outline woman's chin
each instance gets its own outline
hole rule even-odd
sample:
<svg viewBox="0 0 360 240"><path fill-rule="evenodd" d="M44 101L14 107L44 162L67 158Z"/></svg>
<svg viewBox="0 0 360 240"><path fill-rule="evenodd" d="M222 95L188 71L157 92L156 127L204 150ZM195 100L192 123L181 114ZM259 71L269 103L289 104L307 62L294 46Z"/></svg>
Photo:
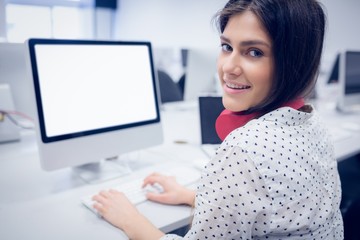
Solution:
<svg viewBox="0 0 360 240"><path fill-rule="evenodd" d="M226 109L233 112L239 112L244 111L248 109L247 107L243 106L237 102L228 101L224 101L223 99L223 104L225 108Z"/></svg>

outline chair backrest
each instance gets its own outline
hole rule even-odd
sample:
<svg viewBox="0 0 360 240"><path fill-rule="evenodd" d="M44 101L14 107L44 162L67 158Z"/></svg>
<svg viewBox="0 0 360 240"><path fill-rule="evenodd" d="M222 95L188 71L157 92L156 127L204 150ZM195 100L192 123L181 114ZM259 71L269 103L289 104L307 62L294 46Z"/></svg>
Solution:
<svg viewBox="0 0 360 240"><path fill-rule="evenodd" d="M177 84L178 84L179 88L180 88L182 94L182 98L184 95L186 78L186 74L184 73L180 78Z"/></svg>
<svg viewBox="0 0 360 240"><path fill-rule="evenodd" d="M161 70L158 70L158 77L160 90L161 102L163 103L177 101L181 101L183 100L182 93L178 85L172 79L167 73Z"/></svg>

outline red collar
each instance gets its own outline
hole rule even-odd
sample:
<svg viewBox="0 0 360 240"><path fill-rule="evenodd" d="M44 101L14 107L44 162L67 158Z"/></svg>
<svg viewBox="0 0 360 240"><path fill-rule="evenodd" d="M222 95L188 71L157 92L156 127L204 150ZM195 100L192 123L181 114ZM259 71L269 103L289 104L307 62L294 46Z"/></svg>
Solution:
<svg viewBox="0 0 360 240"><path fill-rule="evenodd" d="M228 134L237 128L244 126L246 123L255 118L262 115L263 114L261 114L257 112L249 114L242 114L242 112L233 112L226 109L221 112L221 113L218 117L215 125L217 134L222 141L225 139ZM296 109L298 109L302 107L305 103L303 98L301 98L288 102L281 106L284 107L290 107Z"/></svg>

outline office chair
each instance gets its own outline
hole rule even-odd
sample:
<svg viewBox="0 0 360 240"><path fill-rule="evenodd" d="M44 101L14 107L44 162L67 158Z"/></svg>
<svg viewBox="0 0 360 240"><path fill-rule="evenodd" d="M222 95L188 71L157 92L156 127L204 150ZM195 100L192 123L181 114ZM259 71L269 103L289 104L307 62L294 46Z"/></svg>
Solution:
<svg viewBox="0 0 360 240"><path fill-rule="evenodd" d="M360 214L360 197L359 199L353 200L347 210L343 215L344 229L344 236L346 240L359 240L360 238L359 225L359 221L358 221Z"/></svg>
<svg viewBox="0 0 360 240"><path fill-rule="evenodd" d="M182 96L182 98L184 98L185 86L186 74L184 73L180 78L177 84L179 86Z"/></svg>
<svg viewBox="0 0 360 240"><path fill-rule="evenodd" d="M360 153L358 155L348 158L338 163L338 169L341 182L342 192L342 198L340 206L340 209L342 213L344 225L344 234L346 240L360 240L359 221L358 221L360 214Z"/></svg>
<svg viewBox="0 0 360 240"><path fill-rule="evenodd" d="M179 87L166 72L162 71L163 70L158 70L158 76L160 91L161 101L162 103L178 101L182 101L183 97L181 91Z"/></svg>

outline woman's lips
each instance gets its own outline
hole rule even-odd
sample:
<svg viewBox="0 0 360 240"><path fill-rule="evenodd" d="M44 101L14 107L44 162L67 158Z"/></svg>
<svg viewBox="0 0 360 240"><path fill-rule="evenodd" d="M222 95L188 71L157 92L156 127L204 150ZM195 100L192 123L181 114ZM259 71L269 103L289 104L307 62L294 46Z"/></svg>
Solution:
<svg viewBox="0 0 360 240"><path fill-rule="evenodd" d="M229 82L225 82L223 88L224 86L224 91L226 91L226 92L234 94L235 93L240 93L248 90L252 87L251 86L242 84L231 83Z"/></svg>

